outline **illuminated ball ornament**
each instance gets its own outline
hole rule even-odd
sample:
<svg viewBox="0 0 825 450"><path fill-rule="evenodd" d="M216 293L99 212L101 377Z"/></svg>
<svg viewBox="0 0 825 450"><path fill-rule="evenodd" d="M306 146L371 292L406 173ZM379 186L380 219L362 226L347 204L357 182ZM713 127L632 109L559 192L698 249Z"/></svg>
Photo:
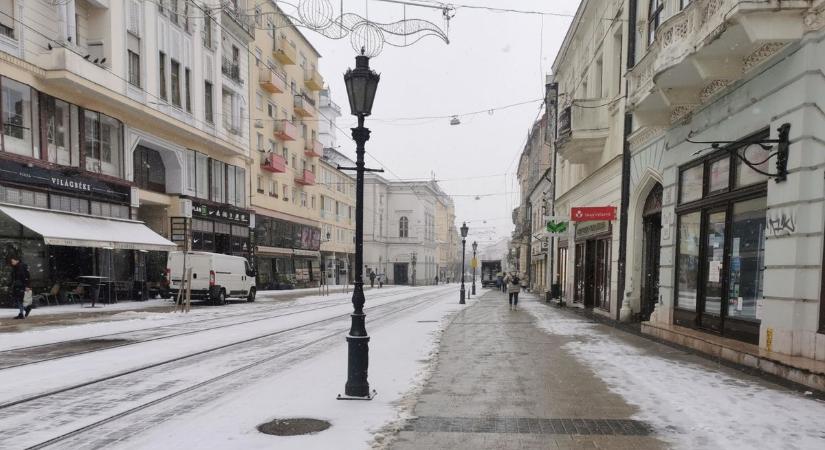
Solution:
<svg viewBox="0 0 825 450"><path fill-rule="evenodd" d="M366 21L362 21L357 23L352 27L350 35L351 44L354 50L360 54L371 58L380 54L383 48L384 40L384 35L380 28L371 22Z"/></svg>
<svg viewBox="0 0 825 450"><path fill-rule="evenodd" d="M333 7L328 0L301 0L298 6L298 14L303 24L310 28L318 30L324 29L330 26L333 20Z"/></svg>

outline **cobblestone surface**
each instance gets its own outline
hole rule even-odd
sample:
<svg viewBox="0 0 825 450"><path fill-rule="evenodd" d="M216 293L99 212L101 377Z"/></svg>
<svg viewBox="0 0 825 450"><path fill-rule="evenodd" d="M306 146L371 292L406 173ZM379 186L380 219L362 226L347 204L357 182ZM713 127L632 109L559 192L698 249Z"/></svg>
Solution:
<svg viewBox="0 0 825 450"><path fill-rule="evenodd" d="M524 311L509 311L504 294L488 290L478 302L464 310L445 331L440 348L438 365L419 398L414 411L415 416L398 435L391 448L399 450L416 449L575 449L583 448L640 449L666 449L666 444L656 438L651 427L632 418L637 409L611 391L594 373L560 348L568 338L545 333L537 327L531 315Z"/></svg>

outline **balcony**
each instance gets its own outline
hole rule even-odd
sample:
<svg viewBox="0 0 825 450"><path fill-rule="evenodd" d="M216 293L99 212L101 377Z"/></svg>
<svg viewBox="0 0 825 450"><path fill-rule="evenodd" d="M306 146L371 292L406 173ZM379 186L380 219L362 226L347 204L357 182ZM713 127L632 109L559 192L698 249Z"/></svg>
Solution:
<svg viewBox="0 0 825 450"><path fill-rule="evenodd" d="M681 11L663 21L655 33L655 39L628 75L630 85L629 104L640 126L668 126L684 119L695 109L774 55L792 41L801 39L805 29L804 14L811 2L799 0L784 1L744 2L740 0L693 0Z"/></svg>
<svg viewBox="0 0 825 450"><path fill-rule="evenodd" d="M307 88L313 91L319 91L323 89L324 85L324 81L320 73L316 70L309 70L305 72L304 81Z"/></svg>
<svg viewBox="0 0 825 450"><path fill-rule="evenodd" d="M273 50L273 57L282 64L287 65L295 65L297 58L297 51L294 45L290 44L286 38L279 35L274 39Z"/></svg>
<svg viewBox="0 0 825 450"><path fill-rule="evenodd" d="M284 119L279 120L275 121L274 126L274 136L279 139L283 141L293 141L297 139L298 135L298 130L297 126L288 120Z"/></svg>
<svg viewBox="0 0 825 450"><path fill-rule="evenodd" d="M223 58L221 67L223 75L239 84L243 85L243 81L241 78L240 66L239 63L228 58Z"/></svg>
<svg viewBox="0 0 825 450"><path fill-rule="evenodd" d="M284 72L276 68L263 67L259 69L259 83L262 89L272 94L286 92L286 76Z"/></svg>
<svg viewBox="0 0 825 450"><path fill-rule="evenodd" d="M247 0L231 0L223 2L221 24L226 29L247 43L254 41L255 36L254 19L254 15L249 13L251 6L247 4Z"/></svg>
<svg viewBox="0 0 825 450"><path fill-rule="evenodd" d="M315 175L314 173L308 170L304 170L300 177L296 176L295 183L306 186L311 186L316 184Z"/></svg>
<svg viewBox="0 0 825 450"><path fill-rule="evenodd" d="M311 140L306 140L304 152L306 156L311 157L321 157L323 154L323 144L315 139L309 139Z"/></svg>
<svg viewBox="0 0 825 450"><path fill-rule="evenodd" d="M572 105L567 107L560 112L558 126L558 138L556 142L556 146L559 156L572 163L584 163L599 156L603 150L608 136L608 109L604 104L610 101L607 99L582 99L574 100Z"/></svg>
<svg viewBox="0 0 825 450"><path fill-rule="evenodd" d="M286 172L286 162L283 156L271 152L266 155L266 159L262 162L261 167L262 170L273 173L282 173Z"/></svg>
<svg viewBox="0 0 825 450"><path fill-rule="evenodd" d="M294 96L294 110L296 114L304 118L309 117L314 117L316 113L315 110L315 102L305 94L299 94Z"/></svg>

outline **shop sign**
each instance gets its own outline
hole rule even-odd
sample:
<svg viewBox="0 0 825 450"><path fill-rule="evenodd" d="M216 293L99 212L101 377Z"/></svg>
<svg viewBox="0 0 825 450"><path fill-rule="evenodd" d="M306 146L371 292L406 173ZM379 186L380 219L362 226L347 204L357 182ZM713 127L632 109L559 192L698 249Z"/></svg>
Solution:
<svg viewBox="0 0 825 450"><path fill-rule="evenodd" d="M48 189L54 191L88 194L98 197L124 202L130 201L131 187L107 183L94 178L80 175L69 174L65 171L55 170L8 160L0 160L0 180Z"/></svg>
<svg viewBox="0 0 825 450"><path fill-rule="evenodd" d="M194 217L210 219L217 219L243 225L249 226L250 222L250 213L236 208L220 206L215 206L193 202L192 205L192 216Z"/></svg>
<svg viewBox="0 0 825 450"><path fill-rule="evenodd" d="M575 207L571 209L571 219L576 222L595 221L609 221L616 220L616 208L613 206L605 206L601 207Z"/></svg>
<svg viewBox="0 0 825 450"><path fill-rule="evenodd" d="M560 216L552 216L547 219L546 224L546 235L553 237L563 236L568 234L569 224L569 218Z"/></svg>
<svg viewBox="0 0 825 450"><path fill-rule="evenodd" d="M610 221L591 221L586 223L581 223L576 225L576 239L585 239L591 237L611 232L610 231Z"/></svg>

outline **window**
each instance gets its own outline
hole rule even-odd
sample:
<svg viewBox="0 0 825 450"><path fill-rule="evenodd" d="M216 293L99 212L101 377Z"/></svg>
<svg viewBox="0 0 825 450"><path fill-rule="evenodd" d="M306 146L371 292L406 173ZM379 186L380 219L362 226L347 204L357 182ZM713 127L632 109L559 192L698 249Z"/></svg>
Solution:
<svg viewBox="0 0 825 450"><path fill-rule="evenodd" d="M13 39L15 38L14 34L15 24L14 0L0 0L0 35Z"/></svg>
<svg viewBox="0 0 825 450"><path fill-rule="evenodd" d="M254 16L256 28L261 28L262 24L262 17L261 8L259 7L255 7L255 18Z"/></svg>
<svg viewBox="0 0 825 450"><path fill-rule="evenodd" d="M199 198L207 199L209 194L209 159L205 154L197 153L196 156L196 196Z"/></svg>
<svg viewBox="0 0 825 450"><path fill-rule="evenodd" d="M218 160L211 160L211 179L210 200L220 203L225 203L226 197L226 186L225 165L226 164Z"/></svg>
<svg viewBox="0 0 825 450"><path fill-rule="evenodd" d="M278 196L277 182L275 180L271 179L270 178L269 185L269 196L277 198Z"/></svg>
<svg viewBox="0 0 825 450"><path fill-rule="evenodd" d="M178 24L178 10L179 6L178 4L178 0L171 0L169 9L170 11L169 17L171 22L175 24Z"/></svg>
<svg viewBox="0 0 825 450"><path fill-rule="evenodd" d="M316 199L315 195L312 195L311 198L311 208L314 210L316 207Z"/></svg>
<svg viewBox="0 0 825 450"><path fill-rule="evenodd" d="M70 166L77 166L79 161L78 154L78 148L76 144L77 128L77 107L55 98L42 94L46 122L47 158L49 162Z"/></svg>
<svg viewBox="0 0 825 450"><path fill-rule="evenodd" d="M114 118L92 111L84 110L84 141L83 146L86 159L86 170L116 177L122 177L122 158L123 154L122 137L122 124Z"/></svg>
<svg viewBox="0 0 825 450"><path fill-rule="evenodd" d="M269 142L269 151L274 154L277 154L278 149L277 144L278 143L270 139Z"/></svg>
<svg viewBox="0 0 825 450"><path fill-rule="evenodd" d="M36 132L33 136L33 108L32 89L28 86L13 80L3 77L0 93L2 100L2 125L3 151L31 157L38 157L34 149Z"/></svg>
<svg viewBox="0 0 825 450"><path fill-rule="evenodd" d="M662 17L662 13L664 9L664 0L649 0L648 33L648 44L654 43L655 38L655 34L660 24Z"/></svg>
<svg viewBox="0 0 825 450"><path fill-rule="evenodd" d="M162 100L167 100L166 72L165 63L166 58L164 52L159 52L159 95Z"/></svg>
<svg viewBox="0 0 825 450"><path fill-rule="evenodd" d="M256 92L255 103L256 109L261 110L262 110L263 106L263 94L259 91Z"/></svg>
<svg viewBox="0 0 825 450"><path fill-rule="evenodd" d="M756 302L763 297L766 214L766 196L737 203L733 206L732 234L729 293L728 312L728 317L756 320Z"/></svg>
<svg viewBox="0 0 825 450"><path fill-rule="evenodd" d="M226 165L226 202L233 205L237 205L237 196L236 190L237 186L236 181L236 174L235 167L230 165Z"/></svg>
<svg viewBox="0 0 825 450"><path fill-rule="evenodd" d="M703 165L700 164L682 171L680 177L680 203L683 203L699 199L703 196Z"/></svg>
<svg viewBox="0 0 825 450"><path fill-rule="evenodd" d="M201 12L204 16L204 25L201 32L202 36L202 43L205 48L212 49L212 19L210 15L209 8L202 8Z"/></svg>
<svg viewBox="0 0 825 450"><path fill-rule="evenodd" d="M277 114L277 108L272 103L268 103L267 108L267 112L269 117L273 119L275 119Z"/></svg>
<svg viewBox="0 0 825 450"><path fill-rule="evenodd" d="M134 180L135 184L142 189L162 193L166 193L165 165L159 152L155 150L142 146L138 146L135 151L133 156Z"/></svg>
<svg viewBox="0 0 825 450"><path fill-rule="evenodd" d="M729 185L730 165L730 157L725 157L709 163L709 193L714 193L727 190Z"/></svg>
<svg viewBox="0 0 825 450"><path fill-rule="evenodd" d="M128 78L130 84L139 88L141 87L140 47L140 38L131 32L127 32L127 37Z"/></svg>
<svg viewBox="0 0 825 450"><path fill-rule="evenodd" d="M282 194L283 198L285 201L288 200L288 187L285 183L283 186L282 184Z"/></svg>
<svg viewBox="0 0 825 450"><path fill-rule="evenodd" d="M307 207L308 205L307 201L308 197L306 192L301 192L301 206L303 207Z"/></svg>
<svg viewBox="0 0 825 450"><path fill-rule="evenodd" d="M258 193L262 193L264 192L263 187L263 177L259 175L258 175L256 179L256 190Z"/></svg>
<svg viewBox="0 0 825 450"><path fill-rule="evenodd" d="M195 192L197 183L196 180L196 152L192 150L187 150L186 165L186 188L192 192Z"/></svg>
<svg viewBox="0 0 825 450"><path fill-rule="evenodd" d="M205 80L204 87L205 87L204 94L204 107L205 119L209 124L214 124L213 103L213 87L211 82Z"/></svg>
<svg viewBox="0 0 825 450"><path fill-rule="evenodd" d="M404 238L410 237L409 236L409 222L407 217L401 217L399 221L399 237Z"/></svg>
<svg viewBox="0 0 825 450"><path fill-rule="evenodd" d="M185 107L186 111L190 113L192 112L191 97L191 72L189 68L185 68Z"/></svg>
<svg viewBox="0 0 825 450"><path fill-rule="evenodd" d="M180 77L180 64L176 60L172 59L170 64L171 72L171 101L174 106L181 107Z"/></svg>
<svg viewBox="0 0 825 450"><path fill-rule="evenodd" d="M84 199L73 197L52 194L49 198L50 205L50 209L83 214L89 214L89 201Z"/></svg>

